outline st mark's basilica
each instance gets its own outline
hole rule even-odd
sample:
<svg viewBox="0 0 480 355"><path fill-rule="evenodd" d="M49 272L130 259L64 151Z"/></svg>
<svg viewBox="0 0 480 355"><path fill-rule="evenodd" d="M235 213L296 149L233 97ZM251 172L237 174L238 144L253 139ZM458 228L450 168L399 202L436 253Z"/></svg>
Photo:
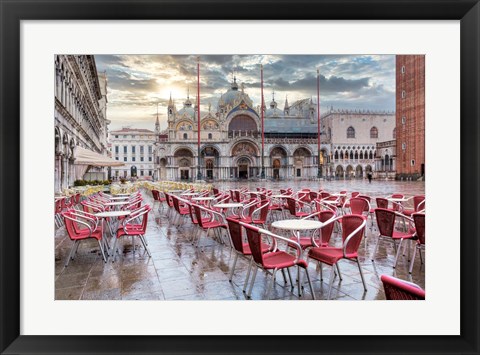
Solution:
<svg viewBox="0 0 480 355"><path fill-rule="evenodd" d="M202 179L213 180L244 179L259 178L262 170L262 156L266 179L315 179L318 175L317 102L311 98L302 99L289 104L287 96L281 109L273 96L270 103L265 102L264 115L264 149L262 155L262 136L261 103L253 103L243 85L239 86L235 78L226 92L220 96L215 108L210 103L205 113L201 109L200 132L200 170ZM321 114L321 143L320 168L323 177L338 178L363 178L370 170L373 174L395 172L395 113L364 110L344 110L331 107ZM163 180L191 180L197 178L198 170L197 118L198 111L196 103L188 96L179 108L171 96L167 107L168 125L166 130L161 131L158 115L155 127L157 139L155 153L155 178ZM381 154L377 149L378 142L383 148Z"/></svg>

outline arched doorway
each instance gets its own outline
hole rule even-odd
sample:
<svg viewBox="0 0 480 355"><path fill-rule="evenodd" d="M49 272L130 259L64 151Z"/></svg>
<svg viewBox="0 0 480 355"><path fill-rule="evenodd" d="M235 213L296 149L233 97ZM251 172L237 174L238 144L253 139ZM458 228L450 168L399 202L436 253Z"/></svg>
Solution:
<svg viewBox="0 0 480 355"><path fill-rule="evenodd" d="M255 144L249 141L241 141L236 144L232 147L231 155L234 161L237 161L232 165L234 166L233 171L231 169L231 175L240 178L254 177L260 175L259 167L254 165L257 163L258 165L258 149ZM245 168L248 170L245 172Z"/></svg>
<svg viewBox="0 0 480 355"><path fill-rule="evenodd" d="M238 178L241 179L248 179L249 164L249 160L247 158L243 157L237 161L238 174Z"/></svg>
<svg viewBox="0 0 480 355"><path fill-rule="evenodd" d="M344 171L343 166L339 165L336 168L336 177L343 178L344 178Z"/></svg>
<svg viewBox="0 0 480 355"><path fill-rule="evenodd" d="M276 147L271 151L270 155L272 170L270 173L271 175L275 179L279 179L286 176L286 171L285 171L287 164L287 154L286 150L282 147Z"/></svg>
<svg viewBox="0 0 480 355"><path fill-rule="evenodd" d="M187 180L191 179L192 175L191 177L190 171L192 167L193 159L193 153L188 149L183 148L176 151L174 155L175 161L177 166L178 166L180 178L182 180Z"/></svg>
<svg viewBox="0 0 480 355"><path fill-rule="evenodd" d="M211 179L218 178L216 170L218 167L219 157L219 153L216 148L210 146L206 146L208 147L203 148L201 152L202 163L205 167L205 176L207 179Z"/></svg>
<svg viewBox="0 0 480 355"><path fill-rule="evenodd" d="M354 176L354 170L352 166L350 165L348 165L346 169L346 177L349 178L353 178Z"/></svg>
<svg viewBox="0 0 480 355"><path fill-rule="evenodd" d="M136 166L132 166L130 170L130 176L132 177L136 177L137 175L137 170Z"/></svg>
<svg viewBox="0 0 480 355"><path fill-rule="evenodd" d="M308 176L307 171L304 171L307 166L312 165L311 158L311 154L307 149L303 148L299 148L294 151L293 155L294 161L294 166L295 170L294 173L294 177L298 178L302 177L306 177Z"/></svg>
<svg viewBox="0 0 480 355"><path fill-rule="evenodd" d="M362 178L363 176L363 169L361 165L357 165L356 170L356 178Z"/></svg>

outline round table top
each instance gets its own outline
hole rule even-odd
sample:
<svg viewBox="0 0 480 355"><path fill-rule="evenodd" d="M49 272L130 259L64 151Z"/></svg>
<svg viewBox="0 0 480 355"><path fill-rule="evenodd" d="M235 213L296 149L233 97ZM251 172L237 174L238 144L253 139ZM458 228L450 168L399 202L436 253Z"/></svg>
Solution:
<svg viewBox="0 0 480 355"><path fill-rule="evenodd" d="M406 198L396 198L390 197L388 198L387 199L387 200L395 202L404 202L409 200Z"/></svg>
<svg viewBox="0 0 480 355"><path fill-rule="evenodd" d="M199 194L196 192L185 192L187 193L183 193L180 195L185 196L194 196Z"/></svg>
<svg viewBox="0 0 480 355"><path fill-rule="evenodd" d="M200 197L193 197L192 200L200 201L204 201L216 199L215 198L214 196L202 196Z"/></svg>
<svg viewBox="0 0 480 355"><path fill-rule="evenodd" d="M269 197L276 198L282 198L293 197L289 195L273 195Z"/></svg>
<svg viewBox="0 0 480 355"><path fill-rule="evenodd" d="M129 210L125 210L127 211L108 211L96 213L95 216L102 218L113 217L126 216L131 214L131 211Z"/></svg>
<svg viewBox="0 0 480 355"><path fill-rule="evenodd" d="M265 193L257 191L248 191L245 193L252 194L265 194Z"/></svg>
<svg viewBox="0 0 480 355"><path fill-rule="evenodd" d="M129 196L120 196L116 197L109 197L109 200L125 200L129 198Z"/></svg>
<svg viewBox="0 0 480 355"><path fill-rule="evenodd" d="M110 202L104 203L104 205L109 206L115 206L129 204L129 201L119 201L115 202Z"/></svg>
<svg viewBox="0 0 480 355"><path fill-rule="evenodd" d="M275 228L287 230L309 230L318 229L322 227L323 223L319 221L313 220L306 220L290 219L282 220L274 222L270 225Z"/></svg>
<svg viewBox="0 0 480 355"><path fill-rule="evenodd" d="M243 207L243 204L239 203L221 203L213 206L213 207L218 208L234 208Z"/></svg>
<svg viewBox="0 0 480 355"><path fill-rule="evenodd" d="M321 203L331 204L334 205L332 204L336 204L339 202L335 200L321 200Z"/></svg>
<svg viewBox="0 0 480 355"><path fill-rule="evenodd" d="M339 197L346 196L348 195L344 193L343 193L334 193L330 195L337 196L341 196Z"/></svg>
<svg viewBox="0 0 480 355"><path fill-rule="evenodd" d="M119 196L129 196L132 194L128 193L116 193L112 195Z"/></svg>

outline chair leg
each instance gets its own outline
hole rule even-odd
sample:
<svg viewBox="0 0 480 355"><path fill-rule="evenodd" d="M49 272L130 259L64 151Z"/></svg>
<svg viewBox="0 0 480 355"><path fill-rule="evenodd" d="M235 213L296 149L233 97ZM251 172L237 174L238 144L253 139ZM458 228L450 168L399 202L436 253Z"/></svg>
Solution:
<svg viewBox="0 0 480 355"><path fill-rule="evenodd" d="M256 267L253 272L252 278L247 296L249 298L251 298L251 294L255 280L258 268L259 267Z"/></svg>
<svg viewBox="0 0 480 355"><path fill-rule="evenodd" d="M401 238L398 247L396 250L396 254L394 262L394 264L393 268L396 268L399 256L400 253L402 249L401 248L403 240L403 238ZM396 244L394 240L394 245L396 245Z"/></svg>
<svg viewBox="0 0 480 355"><path fill-rule="evenodd" d="M291 269L287 268L287 272L289 279L292 291L293 291L294 287L294 286L291 275L290 270Z"/></svg>
<svg viewBox="0 0 480 355"><path fill-rule="evenodd" d="M413 253L413 257L411 259L409 267L409 274L411 274L413 269L413 266L415 259L417 248L415 245ZM421 252L420 250L420 254L421 256Z"/></svg>
<svg viewBox="0 0 480 355"><path fill-rule="evenodd" d="M78 240L75 240L73 245L71 249L65 264L65 267L68 267L70 260L73 259L73 254L78 242Z"/></svg>
<svg viewBox="0 0 480 355"><path fill-rule="evenodd" d="M313 301L314 300L316 299L315 295L311 281L308 271L308 265L305 269L305 271L308 282L312 296Z"/></svg>
<svg viewBox="0 0 480 355"><path fill-rule="evenodd" d="M378 250L378 248L380 241L380 237L379 235L375 244L375 247L373 252L371 261L373 262L376 260L374 260Z"/></svg>
<svg viewBox="0 0 480 355"><path fill-rule="evenodd" d="M318 261L318 265L320 270L320 281L323 281L323 263L319 262Z"/></svg>
<svg viewBox="0 0 480 355"><path fill-rule="evenodd" d="M97 240L101 251L102 255L103 258L105 263L107 263L107 259L105 255L101 240Z"/></svg>
<svg viewBox="0 0 480 355"><path fill-rule="evenodd" d="M276 275L277 269L274 269L272 273L272 276L267 285L267 289L266 292L265 297L267 300L270 293L272 287L275 282Z"/></svg>
<svg viewBox="0 0 480 355"><path fill-rule="evenodd" d="M338 272L338 275L341 282L343 279L340 271L339 264L337 263L335 264Z"/></svg>
<svg viewBox="0 0 480 355"><path fill-rule="evenodd" d="M151 254L147 246L146 240L145 239L143 235L139 235L141 241L149 257L151 257Z"/></svg>
<svg viewBox="0 0 480 355"><path fill-rule="evenodd" d="M364 288L365 291L367 291L366 283L365 282L363 272L360 264L358 258L356 260L357 264L360 274Z"/></svg>
<svg viewBox="0 0 480 355"><path fill-rule="evenodd" d="M118 238L115 238L114 243L112 249L112 263L115 262L116 253L117 249L117 244Z"/></svg>
<svg viewBox="0 0 480 355"><path fill-rule="evenodd" d="M281 269L281 272L284 280L284 284L287 285L286 275L285 274L285 270L283 269ZM287 269L288 271L288 268Z"/></svg>
<svg viewBox="0 0 480 355"><path fill-rule="evenodd" d="M253 258L251 258L249 264L248 270L244 283L243 289L243 293L247 292L246 291L248 281L251 271L253 264Z"/></svg>
<svg viewBox="0 0 480 355"><path fill-rule="evenodd" d="M335 265L332 265L332 267L330 275L329 289L328 293L327 300L330 300L332 290L333 286L334 277L335 269Z"/></svg>
<svg viewBox="0 0 480 355"><path fill-rule="evenodd" d="M235 258L233 264L231 268L231 271L229 277L229 282L233 282L232 281L233 276L237 261L238 257L238 253L236 251L235 253Z"/></svg>

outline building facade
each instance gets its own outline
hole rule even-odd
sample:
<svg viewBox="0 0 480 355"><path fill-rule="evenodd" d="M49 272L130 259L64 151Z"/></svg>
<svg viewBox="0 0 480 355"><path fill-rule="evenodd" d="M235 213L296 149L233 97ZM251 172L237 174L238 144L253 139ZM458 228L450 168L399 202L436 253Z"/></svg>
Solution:
<svg viewBox="0 0 480 355"><path fill-rule="evenodd" d="M195 179L200 171L202 179L217 180L259 178L264 168L266 178L277 179L311 179L317 177L319 159L322 176L342 178L361 178L366 176L366 172L375 169L376 143L382 139L391 139L395 125L395 114L383 112L383 113L364 111L330 110L322 116L320 160L318 150L317 104L310 98L299 100L290 105L286 97L283 109L279 109L275 97L264 109L264 145L262 153L262 138L261 105L255 106L242 85L240 89L235 78L230 87L219 99L215 108L209 107L206 113L202 113L200 123L200 160L198 156L197 133L198 109L188 96L179 110L171 97L167 108L168 128L160 133L157 116L156 132L157 136L155 167L157 178L164 180L188 180Z"/></svg>
<svg viewBox="0 0 480 355"><path fill-rule="evenodd" d="M415 179L424 178L425 172L425 55L396 55L396 141L397 162L396 171L398 179Z"/></svg>
<svg viewBox="0 0 480 355"><path fill-rule="evenodd" d="M156 139L155 132L147 129L135 129L124 126L121 130L110 131L110 136L111 152L112 158L125 164L124 166L116 167L111 167L111 175L113 179L137 177L138 178L153 179L154 173L154 151Z"/></svg>
<svg viewBox="0 0 480 355"><path fill-rule="evenodd" d="M72 185L76 179L82 179L88 167L75 165L76 155L79 147L103 156L107 154L107 127L110 122L106 119L107 96L107 79L105 73L98 74L96 67L94 56L90 55L55 55L55 102L54 106L55 142L55 191L59 192ZM97 171L104 171L104 168L91 168Z"/></svg>

